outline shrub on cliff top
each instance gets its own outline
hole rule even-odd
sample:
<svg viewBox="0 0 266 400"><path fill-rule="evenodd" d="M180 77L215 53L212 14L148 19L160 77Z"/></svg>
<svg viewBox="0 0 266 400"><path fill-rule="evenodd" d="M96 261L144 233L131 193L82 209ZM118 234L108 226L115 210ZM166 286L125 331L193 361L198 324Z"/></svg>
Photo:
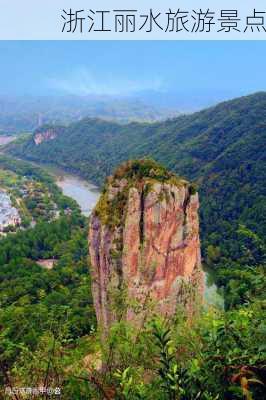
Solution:
<svg viewBox="0 0 266 400"><path fill-rule="evenodd" d="M177 177L172 173L171 173L163 166L151 159L142 159L138 160L130 160L124 163L115 170L113 177L115 179L123 179L121 178L139 180L146 178L151 178L156 179L163 182L169 180L170 178Z"/></svg>
<svg viewBox="0 0 266 400"><path fill-rule="evenodd" d="M193 195L196 191L195 187L173 173L169 171L163 166L151 159L141 159L139 160L130 160L124 163L117 168L112 176L107 178L102 194L97 204L94 212L101 220L105 224L112 228L123 224L124 216L125 216L124 209L127 201L129 189L135 187L146 196L152 189L153 183L159 182L179 186L189 186L189 193ZM112 199L108 198L108 187L120 188L120 183L123 179L126 183L121 186L123 186Z"/></svg>

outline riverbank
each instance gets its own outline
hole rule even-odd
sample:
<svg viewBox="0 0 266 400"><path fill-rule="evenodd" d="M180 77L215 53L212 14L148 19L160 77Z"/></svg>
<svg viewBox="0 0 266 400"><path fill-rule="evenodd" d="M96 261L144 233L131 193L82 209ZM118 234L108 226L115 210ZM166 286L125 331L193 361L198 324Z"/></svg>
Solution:
<svg viewBox="0 0 266 400"><path fill-rule="evenodd" d="M63 192L67 196L73 198L79 205L83 214L88 217L96 204L100 194L99 188L95 185L78 176L71 173L51 164L41 163L37 163L32 161L26 160L22 160L41 168L51 175L54 178L57 185ZM19 158L16 159L20 160Z"/></svg>
<svg viewBox="0 0 266 400"><path fill-rule="evenodd" d="M51 164L37 163L29 161L32 164L40 167L48 173L53 176L57 185L63 192L63 194L74 199L79 205L83 214L88 217L96 204L100 194L100 190L98 187L82 178ZM224 306L224 302L223 297L216 286L212 271L204 269L205 285L205 296L206 304L223 308Z"/></svg>
<svg viewBox="0 0 266 400"><path fill-rule="evenodd" d="M85 216L89 216L93 209L96 204L100 194L98 189L95 185L91 184L84 180L80 178L67 174L63 174L62 172L58 175L56 175L56 181L57 185L61 188L64 194L76 200L80 207L82 212Z"/></svg>

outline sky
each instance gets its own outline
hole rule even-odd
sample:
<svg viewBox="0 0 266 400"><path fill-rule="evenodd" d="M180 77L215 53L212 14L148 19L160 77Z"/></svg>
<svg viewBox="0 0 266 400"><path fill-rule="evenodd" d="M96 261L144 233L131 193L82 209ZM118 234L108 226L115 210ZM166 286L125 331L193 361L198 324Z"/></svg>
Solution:
<svg viewBox="0 0 266 400"><path fill-rule="evenodd" d="M126 95L137 92L148 91L190 93L205 92L230 93L234 96L266 90L266 41L141 41L10 41L0 41L0 52L1 56L0 71L0 95L54 95L63 94L86 95L90 94L103 95Z"/></svg>

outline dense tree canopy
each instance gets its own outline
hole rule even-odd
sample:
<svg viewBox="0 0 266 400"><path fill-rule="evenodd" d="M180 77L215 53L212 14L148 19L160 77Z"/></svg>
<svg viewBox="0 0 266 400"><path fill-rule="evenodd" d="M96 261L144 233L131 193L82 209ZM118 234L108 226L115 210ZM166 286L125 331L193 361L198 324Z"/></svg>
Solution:
<svg viewBox="0 0 266 400"><path fill-rule="evenodd" d="M99 340L92 303L87 255L87 225L77 206L56 189L52 178L43 171L28 164L5 157L0 158L0 167L28 175L44 183L54 195L62 211L60 217L51 222L39 221L34 228L8 235L0 241L0 387L19 385L52 387L59 386L62 390L61 398L65 400L110 399L136 400L264 400L266 382L265 265L265 218L266 214L265 171L266 93L258 94L224 103L202 112L155 124L133 124L124 125L92 119L83 120L63 129L55 140L35 146L32 138L8 146L9 152L23 157L55 163L99 183L123 160L149 156L164 164L156 171L163 180L170 176L166 168L195 181L199 187L201 203L201 232L204 262L215 271L215 279L224 292L225 310L214 308L190 310L189 316L181 307L173 321L163 321L159 318L146 319L139 328L122 320L113 326L104 343ZM147 163L133 161L134 179L150 174L154 164L151 160ZM37 264L38 259L54 259L54 266L50 271ZM63 210L70 207L72 211L68 216ZM118 174L127 172L124 166Z"/></svg>

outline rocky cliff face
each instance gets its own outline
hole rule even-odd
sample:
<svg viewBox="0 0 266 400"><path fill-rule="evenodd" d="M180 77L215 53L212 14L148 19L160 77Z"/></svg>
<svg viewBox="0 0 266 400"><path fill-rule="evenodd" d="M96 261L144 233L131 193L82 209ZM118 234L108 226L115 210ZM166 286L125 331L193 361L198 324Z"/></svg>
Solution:
<svg viewBox="0 0 266 400"><path fill-rule="evenodd" d="M90 219L89 236L89 244L92 268L92 290L98 322L104 329L108 329L112 322L122 317L126 319L138 321L148 307L155 312L170 316L175 313L178 303L184 303L187 298L186 293L192 289L198 291L202 284L202 277L200 253L198 210L199 204L198 195L190 184L168 172L162 167L151 161L144 160L127 163L121 166L112 177L108 179L103 193Z"/></svg>
<svg viewBox="0 0 266 400"><path fill-rule="evenodd" d="M50 128L46 128L48 129L43 130L40 132L37 131L34 136L34 141L35 145L40 145L42 142L52 140L56 138L58 133L56 130L57 129Z"/></svg>

